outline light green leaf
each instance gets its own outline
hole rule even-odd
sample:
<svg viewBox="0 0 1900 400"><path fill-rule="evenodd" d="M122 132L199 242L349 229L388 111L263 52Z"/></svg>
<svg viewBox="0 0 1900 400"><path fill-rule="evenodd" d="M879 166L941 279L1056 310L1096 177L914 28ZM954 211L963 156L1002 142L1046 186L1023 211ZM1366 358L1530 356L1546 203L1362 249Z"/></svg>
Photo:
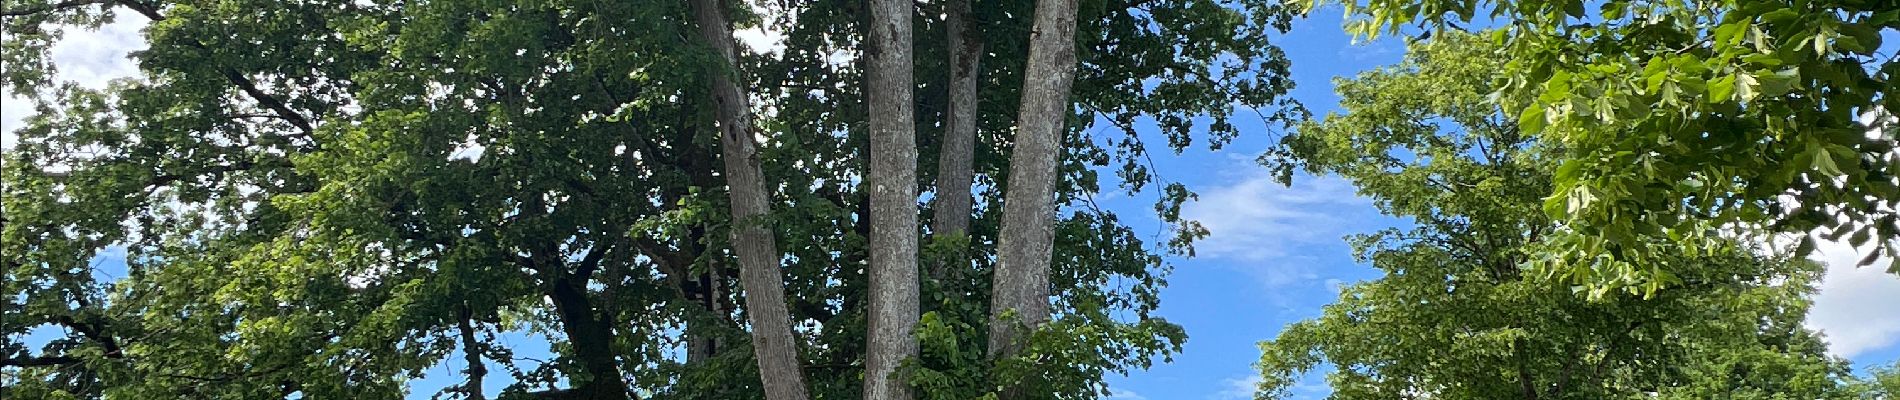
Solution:
<svg viewBox="0 0 1900 400"><path fill-rule="evenodd" d="M1707 98L1710 103L1719 103L1731 101L1737 89L1737 80L1735 75L1724 75L1708 83L1708 94Z"/></svg>

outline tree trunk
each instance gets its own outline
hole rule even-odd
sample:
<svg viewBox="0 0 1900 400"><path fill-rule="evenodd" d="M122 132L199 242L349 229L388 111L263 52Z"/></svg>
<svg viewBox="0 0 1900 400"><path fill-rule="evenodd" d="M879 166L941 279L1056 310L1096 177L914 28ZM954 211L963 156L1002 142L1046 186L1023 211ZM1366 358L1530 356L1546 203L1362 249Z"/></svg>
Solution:
<svg viewBox="0 0 1900 400"><path fill-rule="evenodd" d="M723 295L719 277L719 268L708 266L708 272L695 275L682 287L687 299L695 302L707 312L707 318L688 322L688 328L683 332L687 345L687 364L692 365L707 360L716 355L722 346L712 333L732 314L720 301ZM697 239L703 236L700 232L702 228L696 228L690 237ZM697 256L703 254L704 249L696 247L690 254ZM682 269L691 270L690 263Z"/></svg>
<svg viewBox="0 0 1900 400"><path fill-rule="evenodd" d="M461 389L467 400L486 400L482 384L487 372L484 362L482 345L475 336L475 329L472 324L473 317L471 309L465 302L460 308L460 314L458 320L458 332L464 354L464 360L467 365L464 370L467 380Z"/></svg>
<svg viewBox="0 0 1900 400"><path fill-rule="evenodd" d="M911 396L906 383L895 372L902 361L917 354L918 346L911 332L919 317L918 234L916 195L916 150L913 121L912 38L912 2L908 0L871 0L866 87L870 130L870 159L865 184L869 186L872 229L869 266L870 294L864 398L868 400L909 400Z"/></svg>
<svg viewBox="0 0 1900 400"><path fill-rule="evenodd" d="M706 318L687 322L688 329L683 332L687 345L687 363L692 366L716 356L725 345L714 332L732 322L734 307L727 307L724 272L717 255L709 254L713 249L706 247L709 222L701 222L689 228L687 237L680 242L682 252L676 263L683 279L680 287L686 298L694 302L707 312ZM714 156L706 148L695 145L687 145L679 165L693 187L709 188L724 184L718 176L712 163ZM681 116L681 124L690 128L681 130L674 140L678 143L693 143L699 132L694 116L697 104L688 104ZM682 191L665 198L665 204L675 204L690 193L691 188L677 188ZM703 272L692 273L695 260L708 260Z"/></svg>
<svg viewBox="0 0 1900 400"><path fill-rule="evenodd" d="M970 0L952 0L949 5L947 23L950 70L949 101L941 150L933 209L935 215L932 228L933 234L939 236L966 235L973 209L972 188L974 176L973 169L977 107L977 77L984 43L975 35L972 25Z"/></svg>
<svg viewBox="0 0 1900 400"><path fill-rule="evenodd" d="M1069 94L1075 72L1076 57L1074 48L1076 1L1072 0L1038 0L1028 57L1011 169L1003 209L1004 215L998 243L998 263L994 274L989 335L989 357L999 359L1017 355L1027 332L1015 328L1018 321L1031 330L1049 319L1049 279L1055 214L1054 187L1057 182L1057 162L1066 119L1070 114ZM1019 319L1015 321L1002 320L1004 314L1013 309Z"/></svg>
<svg viewBox="0 0 1900 400"><path fill-rule="evenodd" d="M808 398L784 293L780 259L774 235L766 226L769 204L757 147L754 141L748 99L735 81L738 64L734 38L720 0L695 0L693 4L702 37L721 57L725 67L712 71L711 76L733 223L730 228L732 249L740 265L740 283L745 295L746 314L750 322L755 354L767 400L804 400Z"/></svg>
<svg viewBox="0 0 1900 400"><path fill-rule="evenodd" d="M571 379L575 389L568 392L567 398L598 400L627 400L627 386L617 364L612 347L613 335L609 326L596 313L586 292L585 279L562 278L549 283L552 285L549 295L562 322L562 327L574 354L585 374L584 379Z"/></svg>

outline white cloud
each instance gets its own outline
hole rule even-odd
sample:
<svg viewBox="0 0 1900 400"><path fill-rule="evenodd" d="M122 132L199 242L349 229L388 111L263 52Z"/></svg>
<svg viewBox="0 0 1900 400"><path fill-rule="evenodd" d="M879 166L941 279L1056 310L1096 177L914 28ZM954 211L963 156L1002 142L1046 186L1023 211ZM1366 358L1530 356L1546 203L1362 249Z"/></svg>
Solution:
<svg viewBox="0 0 1900 400"><path fill-rule="evenodd" d="M1869 133L1867 136L1871 138L1885 138L1885 129L1895 126L1895 124L1900 124L1900 117L1886 111L1883 107L1877 106L1860 114L1860 122L1869 127Z"/></svg>
<svg viewBox="0 0 1900 400"><path fill-rule="evenodd" d="M1889 259L1885 258L1868 267L1858 267L1857 262L1871 249L1857 249L1846 243L1825 241L1818 244L1813 258L1826 264L1826 271L1805 324L1825 334L1831 354L1841 357L1849 358L1874 350L1890 347L1900 341L1900 306L1900 278L1884 271Z"/></svg>
<svg viewBox="0 0 1900 400"><path fill-rule="evenodd" d="M736 39L756 53L776 55L781 54L786 47L784 43L785 37L783 33L774 23L778 17L795 13L796 9L780 11L772 9L768 2L756 1L748 3L755 15L761 16L763 20L757 27L738 29L733 33Z"/></svg>
<svg viewBox="0 0 1900 400"><path fill-rule="evenodd" d="M1356 62L1381 61L1402 54L1406 47L1401 41L1388 37L1368 42L1355 40L1352 46L1340 47L1337 54L1340 58Z"/></svg>
<svg viewBox="0 0 1900 400"><path fill-rule="evenodd" d="M48 51L58 67L61 80L74 81L91 88L102 88L112 79L134 76L138 73L136 66L128 57L129 52L142 50L148 47L141 30L148 26L148 20L140 17L122 17L96 31L78 30L68 31L63 39Z"/></svg>
<svg viewBox="0 0 1900 400"><path fill-rule="evenodd" d="M1148 398L1130 390L1110 388L1110 394L1102 400L1148 400Z"/></svg>
<svg viewBox="0 0 1900 400"><path fill-rule="evenodd" d="M486 146L479 143L474 135L470 135L464 142L460 144L452 150L448 158L451 160L466 160L472 163L479 162L486 151ZM624 145L617 148L616 155L620 149L624 149Z"/></svg>
<svg viewBox="0 0 1900 400"><path fill-rule="evenodd" d="M1246 165L1233 170L1242 171L1227 184L1214 186L1201 192L1198 199L1184 206L1183 217L1198 222L1209 230L1209 236L1196 244L1197 253L1202 256L1230 261L1225 263L1254 275L1270 288L1317 281L1320 277L1316 256L1347 256L1342 237L1363 231L1356 223L1379 215L1367 199L1357 196L1351 183L1340 178L1300 176L1290 188L1276 183L1265 168ZM1310 249L1314 246L1342 246L1335 254L1318 254Z"/></svg>
<svg viewBox="0 0 1900 400"><path fill-rule="evenodd" d="M1245 175L1237 182L1203 191L1197 200L1184 206L1184 217L1200 222L1211 234L1196 247L1207 256L1250 261L1269 260L1282 257L1300 246L1321 243L1337 243L1349 230L1341 223L1351 209L1370 210L1369 202L1363 198L1357 197L1351 184L1341 178L1325 177L1297 181L1290 187L1280 185L1261 167L1259 172Z"/></svg>
<svg viewBox="0 0 1900 400"><path fill-rule="evenodd" d="M1241 400L1252 399L1263 379L1262 377L1256 374L1252 374L1239 378L1229 378L1224 381L1222 390L1213 396L1212 400Z"/></svg>
<svg viewBox="0 0 1900 400"><path fill-rule="evenodd" d="M29 100L17 97L10 94L0 98L0 149L11 149L15 145L16 137L14 132L25 125L25 118L33 112L33 106Z"/></svg>
<svg viewBox="0 0 1900 400"><path fill-rule="evenodd" d="M755 27L737 30L733 33L736 39L756 53L767 54L781 54L785 48L783 33L769 27Z"/></svg>
<svg viewBox="0 0 1900 400"><path fill-rule="evenodd" d="M84 87L96 89L104 88L111 80L139 75L137 67L128 57L129 53L148 47L141 31L149 24L147 19L136 17L122 16L112 23L102 26L98 30L68 29L61 40L47 50L57 69L53 82L75 82ZM31 100L9 94L0 99L0 148L11 148L16 139L13 132L24 126L24 120L33 112Z"/></svg>
<svg viewBox="0 0 1900 400"><path fill-rule="evenodd" d="M1855 248L1850 243L1822 241L1817 244L1816 253L1810 257L1827 265L1825 274L1806 321L1807 327L1823 332L1829 344L1829 352L1836 356L1850 358L1870 351L1890 347L1900 342L1900 306L1900 278L1884 271L1892 258L1883 258L1866 267L1858 267L1858 262L1871 248ZM1862 114L1862 123L1875 127L1869 136L1881 136L1880 126L1894 123L1891 114L1883 124L1874 124L1877 111Z"/></svg>

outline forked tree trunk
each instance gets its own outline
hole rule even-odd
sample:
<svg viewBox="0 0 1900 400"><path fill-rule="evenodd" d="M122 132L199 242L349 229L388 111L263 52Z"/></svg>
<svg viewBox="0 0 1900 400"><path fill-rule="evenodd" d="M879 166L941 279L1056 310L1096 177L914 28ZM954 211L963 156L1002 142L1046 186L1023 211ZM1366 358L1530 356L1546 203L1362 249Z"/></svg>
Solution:
<svg viewBox="0 0 1900 400"><path fill-rule="evenodd" d="M916 169L917 151L914 141L911 19L913 5L911 0L868 0L871 16L867 34L869 63L865 73L870 132L870 148L868 172L864 184L869 187L872 230L868 273L870 282L866 366L863 393L865 400L909 400L911 396L904 379L894 373L902 361L917 354L918 345L910 333L919 317L918 234L916 195Z"/></svg>
<svg viewBox="0 0 1900 400"><path fill-rule="evenodd" d="M994 274L989 335L989 354L992 359L1011 357L1020 351L1027 331L1017 328L1017 322L1032 330L1049 319L1049 286L1056 205L1054 194L1058 157L1066 119L1070 114L1069 96L1077 62L1074 48L1076 0L1038 0L1035 13L1010 172L1003 208L1004 214L999 238L997 267ZM1015 321L1003 320L1004 314L1013 309L1019 319ZM1018 390L1005 390L1006 398Z"/></svg>
<svg viewBox="0 0 1900 400"><path fill-rule="evenodd" d="M702 37L722 59L725 67L711 72L714 95L732 214L731 245L740 265L740 282L745 295L746 314L750 322L755 354L767 400L804 400L808 398L784 294L780 258L774 235L767 226L769 204L757 147L753 137L751 115L747 97L735 81L738 63L734 39L721 0L694 0L693 6Z"/></svg>
<svg viewBox="0 0 1900 400"><path fill-rule="evenodd" d="M972 24L970 0L952 0L948 6L947 29L950 68L949 101L941 150L933 209L935 216L932 227L933 234L940 236L966 235L973 208L972 188L974 177L973 164L976 128L977 102L977 79L984 43L975 34Z"/></svg>

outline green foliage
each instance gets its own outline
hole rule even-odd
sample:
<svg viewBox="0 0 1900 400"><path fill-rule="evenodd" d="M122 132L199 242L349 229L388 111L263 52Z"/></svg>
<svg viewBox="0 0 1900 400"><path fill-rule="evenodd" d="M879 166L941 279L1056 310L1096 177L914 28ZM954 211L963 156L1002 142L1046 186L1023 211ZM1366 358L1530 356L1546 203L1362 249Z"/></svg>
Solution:
<svg viewBox="0 0 1900 400"><path fill-rule="evenodd" d="M1853 388L1859 399L1885 399L1900 395L1900 366L1889 365L1884 367L1874 368L1866 379L1856 382Z"/></svg>
<svg viewBox="0 0 1900 400"><path fill-rule="evenodd" d="M697 42L686 5L665 2L495 1L346 1L58 2L6 1L5 82L38 107L0 165L6 221L0 229L0 261L6 266L0 336L57 326L69 334L44 346L0 342L0 360L46 365L7 366L2 394L27 398L400 398L410 381L446 360L478 360L492 367L464 370L469 380L432 396L476 399L483 390L509 399L567 395L600 384L649 398L757 398L759 390L727 242L729 225L705 75L716 60ZM1102 191L1098 173L1114 171L1120 189L1134 194L1165 183L1152 169L1135 121L1155 120L1172 150L1182 151L1199 139L1216 148L1234 137L1233 105L1286 107L1288 60L1267 38L1288 28L1288 10L1273 2L1084 1L1075 121L1111 121L1126 129L1120 137L1096 137L1077 122L1066 141L1053 281L1055 321L1035 334L1021 358L997 361L983 359L988 283L1007 161L1029 23L1030 2L979 2L978 28L993 55L982 64L977 213L968 237L937 237L928 257L963 266L924 286L923 355L912 364L912 380L925 398L974 398L1019 379L1056 399L1091 398L1105 390L1104 376L1139 369L1182 349L1182 328L1152 316L1168 269L1162 255L1190 252L1196 229L1164 244L1144 242L1121 218L1088 202ZM741 12L740 26L782 26L786 47L779 53L742 55L741 80L758 100L762 155L796 331L815 398L855 398L862 372L867 204L861 186L865 118L858 57L862 12L855 1L803 1L774 22ZM49 80L48 46L64 31L97 27L116 18L152 18L137 77L98 91ZM933 182L943 65L919 63L920 186ZM524 331L554 339L553 359L526 360L498 336ZM88 260L117 247L126 249L131 271L115 280L95 278ZM1174 224L1191 191L1170 182L1158 194L1157 217ZM945 52L939 19L918 18L918 59ZM482 376L510 377L507 387L479 387Z"/></svg>
<svg viewBox="0 0 1900 400"><path fill-rule="evenodd" d="M1263 344L1261 399L1286 397L1302 374L1327 363L1333 366L1326 376L1336 399L1434 398L1439 399L1551 398L1555 399L1658 398L1835 398L1842 395L1845 364L1826 355L1821 337L1801 326L1820 268L1816 263L1757 255L1743 250L1714 253L1675 252L1659 260L1681 283L1647 298L1609 293L1578 294L1588 289L1544 277L1528 267L1540 253L1556 247L1548 236L1557 224L1538 210L1562 168L1546 160L1562 153L1522 131L1489 96L1503 53L1478 35L1447 34L1414 46L1404 63L1338 82L1343 112L1302 124L1266 162L1281 169L1336 174L1350 180L1386 214L1412 219L1414 225L1354 237L1357 258L1386 273L1383 277L1342 287L1339 299L1315 318L1295 323Z"/></svg>
<svg viewBox="0 0 1900 400"><path fill-rule="evenodd" d="M1539 261L1558 273L1582 283L1646 293L1681 279L1664 261L1675 251L1721 252L1724 231L1765 229L1806 235L1821 228L1829 239L1848 238L1857 245L1873 241L1877 249L1863 264L1895 251L1891 237L1899 230L1892 210L1900 189L1893 175L1892 128L1878 138L1866 134L1877 123L1863 117L1879 110L1900 110L1899 59L1882 53L1882 36L1900 32L1900 12L1888 2L1851 0L1794 2L1758 0L1658 1L1640 0L1418 1L1343 1L1353 16L1347 28L1364 36L1398 33L1415 24L1427 35L1462 30L1460 22L1492 27L1490 41L1502 47L1501 83L1493 88L1500 104L1527 133L1536 134L1558 152L1548 160L1560 165L1544 209L1561 227L1550 240L1557 248ZM1808 251L1807 237L1797 249Z"/></svg>

